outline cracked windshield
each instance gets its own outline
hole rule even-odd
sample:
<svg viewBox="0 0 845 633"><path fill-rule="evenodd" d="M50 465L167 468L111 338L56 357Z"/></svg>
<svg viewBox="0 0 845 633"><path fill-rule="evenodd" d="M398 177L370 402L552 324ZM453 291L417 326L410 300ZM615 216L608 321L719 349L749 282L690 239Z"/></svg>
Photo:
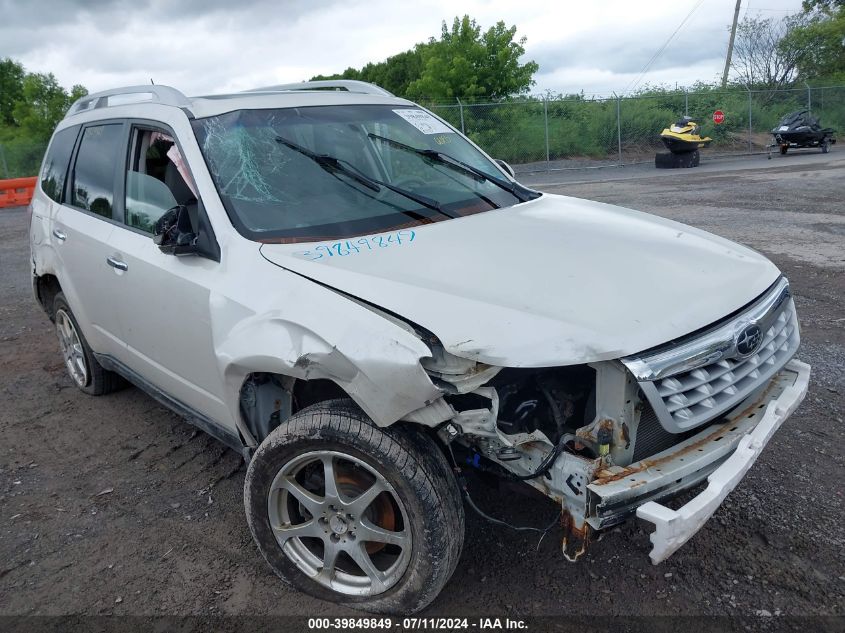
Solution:
<svg viewBox="0 0 845 633"><path fill-rule="evenodd" d="M349 105L237 111L194 121L194 129L221 198L233 223L244 236L261 241L299 242L348 237L410 227L509 206L533 197L533 193L511 182L496 166L452 129L422 109L392 105Z"/></svg>

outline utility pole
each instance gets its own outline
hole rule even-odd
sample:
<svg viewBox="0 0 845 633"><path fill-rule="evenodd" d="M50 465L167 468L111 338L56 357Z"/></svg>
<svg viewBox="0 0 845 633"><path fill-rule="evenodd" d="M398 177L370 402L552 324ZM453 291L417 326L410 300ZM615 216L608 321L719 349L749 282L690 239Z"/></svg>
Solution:
<svg viewBox="0 0 845 633"><path fill-rule="evenodd" d="M722 89L726 88L734 44L738 21L739 14L742 0L737 0L736 4L728 47L725 66L721 84Z"/></svg>

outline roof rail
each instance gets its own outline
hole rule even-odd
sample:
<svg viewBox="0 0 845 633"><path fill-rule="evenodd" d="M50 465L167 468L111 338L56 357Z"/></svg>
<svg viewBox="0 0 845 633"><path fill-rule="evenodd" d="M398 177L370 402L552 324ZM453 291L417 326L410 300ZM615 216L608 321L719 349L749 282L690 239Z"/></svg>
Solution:
<svg viewBox="0 0 845 633"><path fill-rule="evenodd" d="M246 92L269 92L284 91L307 90L332 90L384 96L396 96L388 91L374 84L356 80L320 80L318 81L311 81L289 84L285 84L247 90Z"/></svg>
<svg viewBox="0 0 845 633"><path fill-rule="evenodd" d="M171 87L162 85L142 85L111 89L86 95L75 101L66 114L66 118L94 109L136 103L149 102L155 102L176 107L189 107L192 103L183 93Z"/></svg>

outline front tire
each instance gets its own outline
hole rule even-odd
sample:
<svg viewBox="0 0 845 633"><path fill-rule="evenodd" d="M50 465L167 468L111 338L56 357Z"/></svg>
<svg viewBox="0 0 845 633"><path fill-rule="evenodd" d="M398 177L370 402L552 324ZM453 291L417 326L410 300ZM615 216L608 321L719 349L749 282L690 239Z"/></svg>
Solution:
<svg viewBox="0 0 845 633"><path fill-rule="evenodd" d="M244 493L247 520L260 551L276 573L294 587L313 596L371 612L411 615L428 605L441 591L456 567L463 544L464 520L462 501L457 482L441 450L431 438L415 428L379 428L350 400L332 400L303 409L271 432L255 452L246 474Z"/></svg>

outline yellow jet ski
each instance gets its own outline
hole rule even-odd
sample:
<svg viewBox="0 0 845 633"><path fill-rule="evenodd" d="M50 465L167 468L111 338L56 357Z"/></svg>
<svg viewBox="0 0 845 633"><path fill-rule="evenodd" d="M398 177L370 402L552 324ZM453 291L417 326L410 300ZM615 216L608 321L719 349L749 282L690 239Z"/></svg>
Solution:
<svg viewBox="0 0 845 633"><path fill-rule="evenodd" d="M700 137L700 126L694 121L692 117L684 116L668 128L663 130L660 136L667 148L674 154L691 152L704 147L713 140L709 137Z"/></svg>

